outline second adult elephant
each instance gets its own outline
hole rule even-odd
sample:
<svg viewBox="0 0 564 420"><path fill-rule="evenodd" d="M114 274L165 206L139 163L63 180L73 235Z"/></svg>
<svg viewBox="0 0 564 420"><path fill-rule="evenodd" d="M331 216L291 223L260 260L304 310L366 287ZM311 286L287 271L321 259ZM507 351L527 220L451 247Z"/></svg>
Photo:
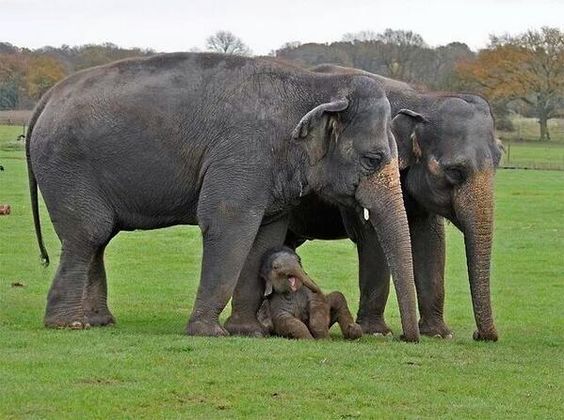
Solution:
<svg viewBox="0 0 564 420"><path fill-rule="evenodd" d="M35 226L43 256L47 259L39 224L37 185L40 189L62 246L60 263L48 296L44 323L50 327L80 327L111 324L114 320L107 305L107 288L103 257L107 243L121 230L152 229L179 224L198 224L203 235L203 255L200 286L186 332L192 335L226 336L227 332L217 319L231 296L244 263L253 265L260 260L262 247L282 244L291 208L312 191L328 200L361 211L368 208L373 225L383 237L394 238L384 247L400 292L402 321L407 339L415 342L419 338L408 227L401 197L395 147L390 128L390 106L380 85L362 75L321 75L268 60L209 54L165 54L152 57L125 60L79 72L60 82L42 98L31 120L27 145L28 168ZM387 212L391 204L396 211Z"/></svg>
<svg viewBox="0 0 564 420"><path fill-rule="evenodd" d="M359 70L331 65L324 65L313 69L319 72L333 74L363 74L383 86L392 108L394 133L398 144L402 188L409 222L420 316L420 332L425 335L447 337L452 334L443 317L444 299L445 243L443 218L450 220L464 235L471 293L477 330L474 334L474 339L495 341L498 337L493 321L490 293L490 266L493 229L493 185L495 168L500 161L501 151L494 137L493 117L488 102L476 95L421 92L404 83ZM360 302L357 320L365 332L386 334L391 331L383 318L389 290L390 273L381 244L389 239L368 230L359 215L344 208L332 205L315 195L310 195L292 211L286 244L294 248L309 239L339 239L349 237L358 245ZM234 312L241 310L237 301L233 301Z"/></svg>
<svg viewBox="0 0 564 420"><path fill-rule="evenodd" d="M363 71L330 65L317 66L314 71L333 74L363 74L380 83L385 90L392 107L394 133L398 144L402 185L410 229L419 308L421 334L446 337L452 333L444 321L444 290L445 246L443 217L451 221L464 235L470 288L477 329L472 337L477 340L497 341L498 337L493 320L490 292L490 266L493 231L494 187L494 175L501 156L500 147L494 136L493 116L489 104L481 97L475 95L418 91L407 84ZM356 215L341 207L338 211L348 235L357 243L360 266L359 278L361 297L357 320L366 332L388 333L389 329L383 315L389 288L389 272L376 234L366 230ZM307 238L323 237L336 226L329 229L321 227L322 233L315 232L324 220L332 224L335 217L335 207L328 206L315 199L303 202L292 214L289 241L295 245ZM414 119L412 110L422 116ZM401 110L407 107L410 111Z"/></svg>

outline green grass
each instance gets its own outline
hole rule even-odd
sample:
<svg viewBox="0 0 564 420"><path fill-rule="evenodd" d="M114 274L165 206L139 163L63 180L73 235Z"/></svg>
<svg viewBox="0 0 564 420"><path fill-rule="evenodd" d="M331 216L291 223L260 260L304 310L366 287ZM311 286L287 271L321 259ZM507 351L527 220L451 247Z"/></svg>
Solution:
<svg viewBox="0 0 564 420"><path fill-rule="evenodd" d="M12 151L23 150L25 146L24 141L18 140L18 136L22 133L22 127L13 125L0 125L0 153L6 151Z"/></svg>
<svg viewBox="0 0 564 420"><path fill-rule="evenodd" d="M0 203L11 203L12 215L0 217L0 418L129 418L148 417L233 418L239 417L306 418L472 417L477 418L562 418L563 407L564 363L563 256L564 172L499 170L497 177L496 222L492 286L493 301L500 338L499 343L476 343L470 339L474 328L461 235L448 226L446 320L456 333L453 340L424 339L418 346L394 340L365 337L357 342L344 342L335 329L331 341L301 342L281 339L197 338L183 336L183 329L194 300L200 268L201 244L198 228L186 227L120 234L106 250L111 307L119 323L114 327L76 331L43 329L42 322L46 293L55 270L60 248L43 206L44 232L53 263L47 270L40 267L30 211L24 154L21 150L5 150L0 126L0 162L6 169L0 173ZM347 241L315 242L299 248L306 268L325 290L339 289L345 293L355 311L357 301L355 248ZM390 325L397 332L400 325L393 295L386 313ZM11 287L17 281L26 287Z"/></svg>

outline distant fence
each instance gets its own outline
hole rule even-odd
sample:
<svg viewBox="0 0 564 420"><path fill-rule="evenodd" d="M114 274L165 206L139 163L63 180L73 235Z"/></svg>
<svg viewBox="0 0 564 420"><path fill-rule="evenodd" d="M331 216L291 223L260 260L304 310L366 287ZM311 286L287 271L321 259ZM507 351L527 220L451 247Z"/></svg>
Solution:
<svg viewBox="0 0 564 420"><path fill-rule="evenodd" d="M564 171L564 143L560 142L548 142L544 143L536 142L519 142L503 140L504 151L499 168L506 169L544 170Z"/></svg>
<svg viewBox="0 0 564 420"><path fill-rule="evenodd" d="M8 111L0 111L0 125L26 125L32 115L32 111L28 110L10 110Z"/></svg>

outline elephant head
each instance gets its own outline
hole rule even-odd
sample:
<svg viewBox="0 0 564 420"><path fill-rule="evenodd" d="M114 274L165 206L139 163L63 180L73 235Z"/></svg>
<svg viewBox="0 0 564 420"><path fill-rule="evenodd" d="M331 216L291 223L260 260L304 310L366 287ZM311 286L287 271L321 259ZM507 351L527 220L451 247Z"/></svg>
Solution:
<svg viewBox="0 0 564 420"><path fill-rule="evenodd" d="M397 149L391 128L390 105L381 86L373 80L364 76L346 76L331 76L353 79L352 86L339 92L331 101L320 105L306 113L292 133L294 140L304 145L310 165L307 176L310 187L322 198L333 203L355 208L360 216L372 224L382 242L396 288L405 341L418 341L419 337L410 239L407 219L403 203L397 160Z"/></svg>
<svg viewBox="0 0 564 420"><path fill-rule="evenodd" d="M414 118L410 111L400 110L393 120L393 125L398 144L400 165L403 172L407 193L428 211L442 215L453 223L464 235L468 270L474 313L477 326L474 339L497 341L497 335L493 322L490 298L490 268L493 227L493 203L494 171L501 158L500 144L494 138L493 117L488 103L482 97L471 95L453 95L426 98L433 101L433 105L426 104L424 108L428 110L424 118Z"/></svg>
<svg viewBox="0 0 564 420"><path fill-rule="evenodd" d="M268 251L265 255L261 264L260 274L265 283L265 298L275 292L278 294L283 294L295 292L304 286L317 293L322 293L320 289L317 285L305 272L302 267L300 258L294 251L287 247L280 247Z"/></svg>

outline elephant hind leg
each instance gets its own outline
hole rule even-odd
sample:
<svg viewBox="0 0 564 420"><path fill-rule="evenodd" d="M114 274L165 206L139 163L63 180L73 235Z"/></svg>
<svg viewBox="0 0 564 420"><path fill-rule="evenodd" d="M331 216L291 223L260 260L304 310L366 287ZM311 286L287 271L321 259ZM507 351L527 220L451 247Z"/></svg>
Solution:
<svg viewBox="0 0 564 420"><path fill-rule="evenodd" d="M329 338L330 318L330 307L325 296L311 291L308 310L309 312L309 329L314 337L318 339Z"/></svg>
<svg viewBox="0 0 564 420"><path fill-rule="evenodd" d="M79 200L75 200L75 208L96 210L87 214L74 211L63 211L68 207L60 206L51 212L56 231L62 243L62 250L59 265L47 297L47 305L44 320L46 327L68 327L79 329L90 326L87 313L91 305L84 303L89 301L91 292L99 287L98 293L105 290L105 276L102 259L103 250L114 232L113 214L103 206L92 202L81 205Z"/></svg>
<svg viewBox="0 0 564 420"><path fill-rule="evenodd" d="M294 317L290 316L283 316L273 319L274 329L276 335L288 338L299 339L313 339L314 337L311 333L307 326L300 320Z"/></svg>
<svg viewBox="0 0 564 420"><path fill-rule="evenodd" d="M87 283L89 270L97 248L89 244L73 242L64 240L59 266L47 297L47 306L44 320L45 326L57 328L68 327L75 329L81 329L89 326L83 305L84 290Z"/></svg>
<svg viewBox="0 0 564 420"><path fill-rule="evenodd" d="M343 335L347 339L356 339L362 337L362 329L359 325L355 323L352 315L349 309L345 298L343 294L339 292L331 292L327 297L330 309L330 326L336 322L338 323Z"/></svg>
<svg viewBox="0 0 564 420"><path fill-rule="evenodd" d="M105 246L101 246L96 252L90 265L86 283L84 287L83 300L83 306L87 323L91 326L104 326L114 324L115 320L108 307L107 302L107 281L103 258L104 256Z"/></svg>

